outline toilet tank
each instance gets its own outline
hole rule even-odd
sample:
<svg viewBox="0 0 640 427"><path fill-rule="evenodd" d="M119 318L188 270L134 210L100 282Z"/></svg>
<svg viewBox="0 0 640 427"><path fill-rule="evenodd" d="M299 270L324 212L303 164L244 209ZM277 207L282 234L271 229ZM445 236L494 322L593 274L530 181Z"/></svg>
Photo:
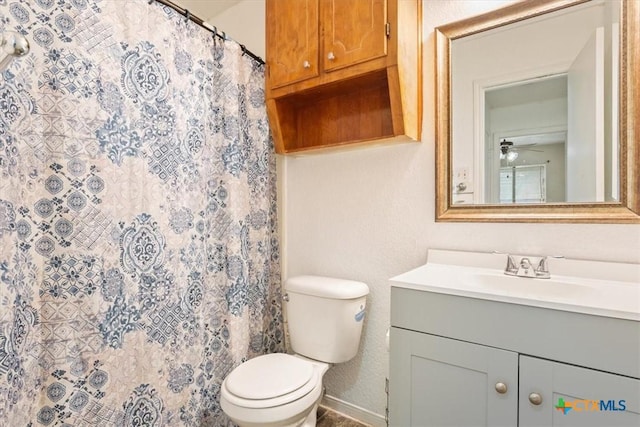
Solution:
<svg viewBox="0 0 640 427"><path fill-rule="evenodd" d="M295 353L312 359L329 363L340 363L348 361L356 355L360 341L366 305L366 296L369 292L368 286L362 282L319 276L297 276L287 280L284 287L287 295L286 309L291 346Z"/></svg>

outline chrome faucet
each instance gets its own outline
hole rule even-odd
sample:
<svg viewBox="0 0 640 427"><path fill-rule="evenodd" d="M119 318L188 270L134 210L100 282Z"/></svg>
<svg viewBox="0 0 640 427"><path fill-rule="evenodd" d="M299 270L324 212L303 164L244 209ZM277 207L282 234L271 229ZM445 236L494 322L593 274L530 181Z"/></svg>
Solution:
<svg viewBox="0 0 640 427"><path fill-rule="evenodd" d="M547 257L545 256L538 259L536 267L531 260L532 257L521 257L516 263L516 257L512 255L507 255L507 265L505 269L504 274L513 276L546 279L550 278L550 273L548 269Z"/></svg>

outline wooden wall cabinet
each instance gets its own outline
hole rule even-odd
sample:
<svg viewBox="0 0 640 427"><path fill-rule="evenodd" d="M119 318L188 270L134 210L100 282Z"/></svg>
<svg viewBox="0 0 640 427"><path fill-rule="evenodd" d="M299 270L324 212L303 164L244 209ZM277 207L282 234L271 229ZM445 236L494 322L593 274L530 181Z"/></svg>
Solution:
<svg viewBox="0 0 640 427"><path fill-rule="evenodd" d="M421 30L421 0L266 0L267 51L266 96L268 114L277 152L285 154L314 149L368 142L381 139L416 140L420 138L422 115Z"/></svg>

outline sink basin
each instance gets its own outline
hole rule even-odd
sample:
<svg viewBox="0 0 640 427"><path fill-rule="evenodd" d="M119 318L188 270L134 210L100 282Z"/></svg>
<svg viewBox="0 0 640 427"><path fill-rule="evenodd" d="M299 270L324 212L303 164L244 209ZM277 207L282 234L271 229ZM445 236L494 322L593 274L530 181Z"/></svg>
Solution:
<svg viewBox="0 0 640 427"><path fill-rule="evenodd" d="M501 274L483 273L469 274L469 281L476 286L493 290L498 291L507 295L518 296L541 299L552 297L558 299L574 299L580 297L602 295L602 290L589 284L553 279L547 279L525 278Z"/></svg>

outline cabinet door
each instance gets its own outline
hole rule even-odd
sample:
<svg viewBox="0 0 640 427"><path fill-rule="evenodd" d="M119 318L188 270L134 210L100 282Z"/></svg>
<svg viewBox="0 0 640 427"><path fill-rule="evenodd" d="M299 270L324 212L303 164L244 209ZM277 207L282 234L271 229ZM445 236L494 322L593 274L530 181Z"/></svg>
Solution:
<svg viewBox="0 0 640 427"><path fill-rule="evenodd" d="M391 331L390 396L390 426L458 426L515 426L517 422L517 384L518 358L516 353L392 327Z"/></svg>
<svg viewBox="0 0 640 427"><path fill-rule="evenodd" d="M323 42L323 63L325 72L377 58L385 56L387 52L387 37L386 33L387 15L387 0L321 0Z"/></svg>
<svg viewBox="0 0 640 427"><path fill-rule="evenodd" d="M317 76L319 71L318 55L319 35L319 25L318 0L266 0L266 21L267 25L266 44L266 50L269 86L273 88Z"/></svg>
<svg viewBox="0 0 640 427"><path fill-rule="evenodd" d="M599 427L640 426L640 380L560 363L520 355L520 373L519 410L520 414L519 425L523 427L554 426ZM540 395L541 403L536 399Z"/></svg>

